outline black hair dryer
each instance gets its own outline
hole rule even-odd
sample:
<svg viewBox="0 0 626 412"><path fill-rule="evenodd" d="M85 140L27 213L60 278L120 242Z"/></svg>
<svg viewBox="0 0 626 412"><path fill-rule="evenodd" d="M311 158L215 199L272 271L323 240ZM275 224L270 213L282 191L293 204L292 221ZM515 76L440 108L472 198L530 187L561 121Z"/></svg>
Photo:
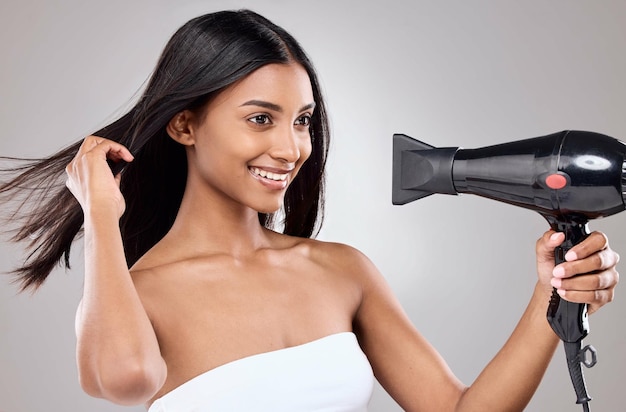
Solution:
<svg viewBox="0 0 626 412"><path fill-rule="evenodd" d="M393 135L393 165L392 202L398 206L436 193L448 194L469 193L537 211L546 219L554 230L565 233L565 241L555 252L555 264L563 262L565 253L589 235L587 224L589 220L614 214L625 210L626 172L626 144L608 136L586 131L564 131L553 134L475 149L436 148L401 134ZM582 341L588 333L587 305L565 301L553 290L547 315L550 325L564 343L568 367L577 398L577 403L582 404L585 411L589 411L589 401L581 365L592 367L596 360L595 350L591 346L582 347Z"/></svg>

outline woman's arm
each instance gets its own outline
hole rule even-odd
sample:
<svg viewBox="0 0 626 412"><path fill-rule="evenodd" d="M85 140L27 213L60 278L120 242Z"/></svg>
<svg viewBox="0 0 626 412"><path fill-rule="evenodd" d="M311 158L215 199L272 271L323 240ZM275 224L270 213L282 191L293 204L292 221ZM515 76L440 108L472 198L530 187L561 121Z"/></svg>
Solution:
<svg viewBox="0 0 626 412"><path fill-rule="evenodd" d="M553 272L561 279L560 286L564 297L572 301L590 303L590 313L611 300L618 276L614 266L620 257L609 249L605 236L595 232L584 242L573 248L568 261L554 268L552 250L563 241L562 235L549 231L537 242L537 252L539 280L527 308L508 341L470 387L465 387L451 372L443 359L413 327L384 280L364 257L359 258L359 268L365 275L362 303L355 319L355 330L381 384L406 411L520 411L526 406L539 384L559 342L545 319L552 286ZM572 278L577 272L589 274Z"/></svg>
<svg viewBox="0 0 626 412"><path fill-rule="evenodd" d="M85 281L83 297L76 315L77 361L81 385L88 394L126 405L146 403L160 388L166 379L166 369L153 328L136 291L126 264L118 221L124 210L124 201L119 190L119 177L114 178L106 162L106 159L131 161L132 157L126 148L114 142L94 136L86 138L77 155L67 168L68 178L67 185L82 206L84 214Z"/></svg>

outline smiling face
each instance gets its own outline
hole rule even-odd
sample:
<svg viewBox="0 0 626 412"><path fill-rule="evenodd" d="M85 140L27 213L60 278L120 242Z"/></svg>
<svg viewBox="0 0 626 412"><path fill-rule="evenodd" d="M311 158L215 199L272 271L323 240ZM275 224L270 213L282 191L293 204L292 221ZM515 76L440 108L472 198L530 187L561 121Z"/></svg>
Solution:
<svg viewBox="0 0 626 412"><path fill-rule="evenodd" d="M270 64L262 67L223 91L207 104L202 113L189 119L189 139L181 142L188 145L188 157L189 167L188 186L200 184L207 190L213 201L220 199L242 205L263 213L272 213L279 209L282 204L285 192L312 151L309 126L315 105L310 80L304 67L295 64Z"/></svg>

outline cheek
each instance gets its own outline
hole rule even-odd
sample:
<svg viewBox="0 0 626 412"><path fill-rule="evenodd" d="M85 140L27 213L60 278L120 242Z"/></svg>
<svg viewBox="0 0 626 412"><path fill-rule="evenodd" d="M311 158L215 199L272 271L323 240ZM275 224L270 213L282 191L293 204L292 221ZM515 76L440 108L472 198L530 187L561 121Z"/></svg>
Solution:
<svg viewBox="0 0 626 412"><path fill-rule="evenodd" d="M298 171L297 174L299 174L302 169L303 166L307 161L310 157L312 152L312 146L310 138L309 139L303 140L299 147L300 153L300 157L298 161L297 166Z"/></svg>
<svg viewBox="0 0 626 412"><path fill-rule="evenodd" d="M302 165L310 156L312 152L312 145L311 138L306 138L308 139L303 139L303 140L300 146L300 161Z"/></svg>
<svg viewBox="0 0 626 412"><path fill-rule="evenodd" d="M230 178L235 178L235 171L234 167L236 158L231 147L223 144L223 140L218 138L209 139L202 135L202 139L199 139L193 149L191 157L189 161L193 164L193 168L201 175L204 180L218 181L224 179L226 175Z"/></svg>

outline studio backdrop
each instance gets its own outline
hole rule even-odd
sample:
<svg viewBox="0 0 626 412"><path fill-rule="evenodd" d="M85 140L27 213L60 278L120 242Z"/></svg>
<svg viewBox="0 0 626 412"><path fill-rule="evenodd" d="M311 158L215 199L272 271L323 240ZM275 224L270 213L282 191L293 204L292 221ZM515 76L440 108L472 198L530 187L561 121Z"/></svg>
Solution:
<svg viewBox="0 0 626 412"><path fill-rule="evenodd" d="M548 134L566 129L589 130L626 140L626 1L455 1L395 0L386 1L164 0L103 1L65 0L3 0L0 4L0 155L22 157L43 157L87 135L125 111L143 86L167 40L180 25L197 15L222 9L251 8L286 28L302 43L316 65L328 102L333 137L329 162L326 218L319 239L350 244L367 254L388 280L415 325L440 352L463 383L470 384L506 340L529 301L536 279L534 244L549 225L535 212L468 195L427 197L400 207L391 203L392 135L401 132L435 146L477 147ZM91 412L144 411L143 407L121 407L85 395L78 384L75 360L74 315L82 290L82 243L75 243L71 271L56 270L36 294L20 294L7 276L0 280L0 412L87 411ZM626 290L618 285L616 301L590 317L591 334L586 340L598 350L598 364L585 372L593 411L621 411L626 383ZM561 346L527 411L578 411ZM605 231L613 249L626 257L626 213L590 222L590 228ZM0 245L0 270L10 271L25 257L23 249L4 240ZM372 412L401 410L378 386L369 405ZM415 396L429 396L417 387Z"/></svg>

